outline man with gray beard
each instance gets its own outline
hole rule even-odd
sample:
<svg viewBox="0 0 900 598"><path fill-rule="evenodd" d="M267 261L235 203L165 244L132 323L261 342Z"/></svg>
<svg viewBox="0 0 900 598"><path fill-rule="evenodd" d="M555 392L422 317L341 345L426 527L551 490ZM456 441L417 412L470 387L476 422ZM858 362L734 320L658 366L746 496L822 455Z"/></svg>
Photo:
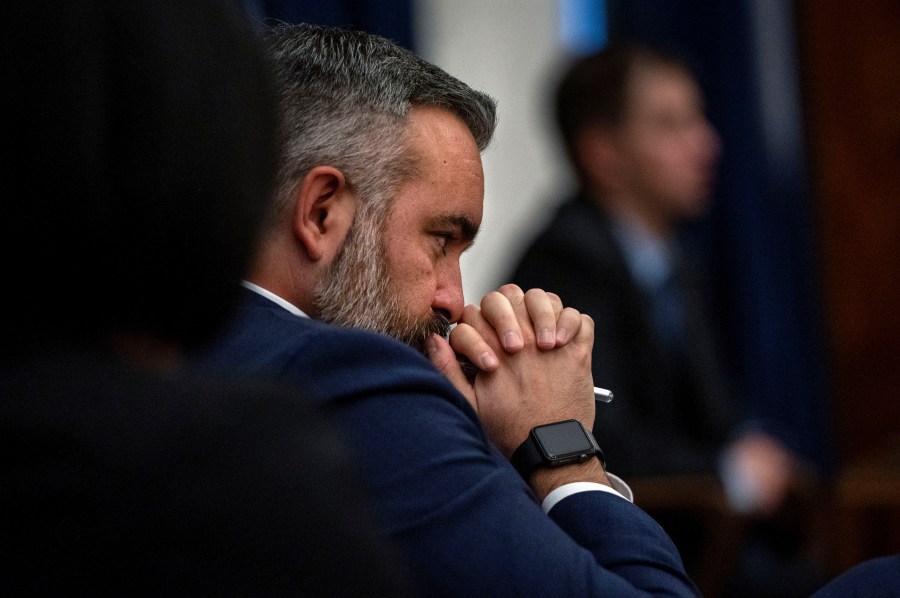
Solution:
<svg viewBox="0 0 900 598"><path fill-rule="evenodd" d="M631 491L603 468L603 456L590 434L595 414L590 362L594 323L549 293L506 285L477 304L464 307L459 258L473 242L481 222L484 184L480 153L488 146L496 123L493 100L382 37L344 30L302 25L269 30L266 44L280 86L283 144L274 211L248 280L244 304L230 330L196 360L196 366L239 376L272 377L298 386L332 417L355 453L385 540L394 543L423 595L464 596L697 594L670 539L654 521L625 497ZM481 370L471 383L457 361L459 353Z"/></svg>

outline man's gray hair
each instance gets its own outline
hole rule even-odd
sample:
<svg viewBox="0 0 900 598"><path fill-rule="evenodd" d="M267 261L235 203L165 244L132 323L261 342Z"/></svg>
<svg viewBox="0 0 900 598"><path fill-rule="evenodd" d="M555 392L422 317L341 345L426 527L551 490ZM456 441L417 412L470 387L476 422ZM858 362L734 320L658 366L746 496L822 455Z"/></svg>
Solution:
<svg viewBox="0 0 900 598"><path fill-rule="evenodd" d="M479 149L483 151L490 143L496 124L496 103L491 97L475 90L409 51L380 36L337 28L300 24L274 26L266 32L267 47L279 86L283 145L277 183L276 220L282 221L293 202L297 186L309 170L318 165L329 165L341 170L360 200L358 217L384 217L399 184L410 179L415 173L415 160L406 150L404 140L407 116L411 108L419 106L444 108L460 117L469 128Z"/></svg>

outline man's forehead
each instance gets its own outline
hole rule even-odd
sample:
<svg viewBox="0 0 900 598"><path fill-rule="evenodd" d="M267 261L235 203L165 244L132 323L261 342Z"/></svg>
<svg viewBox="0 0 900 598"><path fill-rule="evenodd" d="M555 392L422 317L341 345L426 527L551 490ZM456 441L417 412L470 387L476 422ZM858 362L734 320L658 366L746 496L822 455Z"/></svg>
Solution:
<svg viewBox="0 0 900 598"><path fill-rule="evenodd" d="M415 164L410 177L399 186L393 207L400 211L412 207L423 218L437 224L456 227L464 234L474 236L481 221L483 205L484 177L481 156L471 132L460 118L448 110L434 107L418 107L411 110L407 141L409 155Z"/></svg>
<svg viewBox="0 0 900 598"><path fill-rule="evenodd" d="M451 110L435 106L414 106L408 114L405 132L409 146L420 160L443 160L448 152L458 153L460 158L481 161L480 152L472 132L461 118Z"/></svg>

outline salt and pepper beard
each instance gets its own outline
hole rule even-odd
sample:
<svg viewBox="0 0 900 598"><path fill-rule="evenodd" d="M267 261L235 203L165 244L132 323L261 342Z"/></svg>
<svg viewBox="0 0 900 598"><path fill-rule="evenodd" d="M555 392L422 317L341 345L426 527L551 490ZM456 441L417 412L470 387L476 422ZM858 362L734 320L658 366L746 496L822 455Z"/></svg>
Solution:
<svg viewBox="0 0 900 598"><path fill-rule="evenodd" d="M377 332L391 336L424 353L426 339L435 333L447 338L450 330L449 319L442 314L432 312L425 316L417 316L406 309L398 297L402 294L392 287L382 242L383 232L377 218L369 214L358 213L343 244L327 272L314 291L314 304L318 319L335 324Z"/></svg>

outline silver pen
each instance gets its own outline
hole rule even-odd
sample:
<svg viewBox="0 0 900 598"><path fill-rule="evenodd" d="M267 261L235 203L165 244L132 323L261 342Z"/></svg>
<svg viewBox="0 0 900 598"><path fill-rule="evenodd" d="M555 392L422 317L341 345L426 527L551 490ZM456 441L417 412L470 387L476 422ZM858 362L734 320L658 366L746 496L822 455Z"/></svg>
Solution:
<svg viewBox="0 0 900 598"><path fill-rule="evenodd" d="M609 390L603 388L597 387L593 387L593 391L595 396L595 400L601 402L606 403L610 403L614 397L613 393Z"/></svg>

